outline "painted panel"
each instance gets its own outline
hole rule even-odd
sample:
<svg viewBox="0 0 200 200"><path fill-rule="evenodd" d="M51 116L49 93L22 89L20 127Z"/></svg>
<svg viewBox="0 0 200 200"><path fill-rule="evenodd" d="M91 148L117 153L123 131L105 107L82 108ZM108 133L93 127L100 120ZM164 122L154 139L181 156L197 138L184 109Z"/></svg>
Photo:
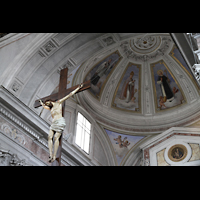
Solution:
<svg viewBox="0 0 200 200"><path fill-rule="evenodd" d="M123 159L133 146L142 139L145 137L143 136L133 136L122 134L105 129L106 132L109 137L110 141L112 145L116 156L117 163L119 166Z"/></svg>
<svg viewBox="0 0 200 200"><path fill-rule="evenodd" d="M92 95L98 99L99 99L106 83L112 73L122 58L118 51L116 51L105 58L95 65L92 69L87 75L84 81L84 82L90 80L91 80L91 87L89 90ZM106 67L105 65L106 63Z"/></svg>
<svg viewBox="0 0 200 200"><path fill-rule="evenodd" d="M154 91L154 96L156 108L156 111L163 110L164 110L181 105L186 102L185 96L184 95L180 86L166 64L162 59L161 61L151 64L151 70L153 83Z"/></svg>
<svg viewBox="0 0 200 200"><path fill-rule="evenodd" d="M192 73L190 69L186 63L184 59L176 45L174 45L170 53L170 54L174 59L175 60L186 70L187 70L187 71L191 76L192 74Z"/></svg>
<svg viewBox="0 0 200 200"><path fill-rule="evenodd" d="M164 149L160 151L156 154L157 156L157 165L160 166L168 166L170 165L166 162L164 157L164 153L166 149Z"/></svg>
<svg viewBox="0 0 200 200"><path fill-rule="evenodd" d="M129 63L126 68L123 74L122 75L118 85L115 92L112 105L113 107L131 111L141 111L141 86L141 65L136 64L132 63Z"/></svg>
<svg viewBox="0 0 200 200"><path fill-rule="evenodd" d="M192 152L192 156L189 161L189 162L197 160L200 160L200 149L199 144L195 144L189 143L190 147L191 145Z"/></svg>
<svg viewBox="0 0 200 200"><path fill-rule="evenodd" d="M191 70L187 64L179 50L175 44L169 54L185 71L191 79L193 83L194 83L198 90L200 87L197 82L196 79L191 71Z"/></svg>

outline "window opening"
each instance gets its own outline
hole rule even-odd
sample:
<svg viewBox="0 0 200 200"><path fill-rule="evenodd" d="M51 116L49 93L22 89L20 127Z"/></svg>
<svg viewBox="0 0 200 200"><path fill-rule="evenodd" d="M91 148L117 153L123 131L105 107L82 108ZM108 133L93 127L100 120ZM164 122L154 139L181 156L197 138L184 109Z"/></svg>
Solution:
<svg viewBox="0 0 200 200"><path fill-rule="evenodd" d="M78 112L76 128L76 136L75 143L83 150L88 154L89 154L90 137L91 124L82 114Z"/></svg>

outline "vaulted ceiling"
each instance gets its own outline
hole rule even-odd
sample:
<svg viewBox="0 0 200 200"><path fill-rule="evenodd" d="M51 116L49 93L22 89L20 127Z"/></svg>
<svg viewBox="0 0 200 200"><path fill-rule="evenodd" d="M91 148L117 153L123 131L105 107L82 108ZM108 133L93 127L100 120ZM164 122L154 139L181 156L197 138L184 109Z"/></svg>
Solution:
<svg viewBox="0 0 200 200"><path fill-rule="evenodd" d="M103 62L112 59L112 67L101 78L96 85L92 85L91 89L78 94L73 99L79 103L98 123L114 130L136 135L147 135L161 132L173 126L185 126L198 119L200 109L198 105L199 101L199 88L188 66L174 42L169 33L48 33L42 34L33 33L21 35L24 39L18 38L18 53L10 52L10 58L5 58L2 63L4 68L1 75L1 84L10 91L35 112L39 114L41 110L33 108L35 100L48 95L56 91L59 81L59 73L62 68L69 67L67 88L90 79ZM160 86L158 83L158 70L162 70L164 75L170 80L169 84L173 93L174 98L172 101L160 102L160 98L163 94ZM125 88L126 82L130 77L131 72L133 75L132 79L136 81L131 88L131 93L129 97ZM2 48L7 53L7 46ZM12 62L7 60L13 57ZM9 43L15 47L15 43Z"/></svg>

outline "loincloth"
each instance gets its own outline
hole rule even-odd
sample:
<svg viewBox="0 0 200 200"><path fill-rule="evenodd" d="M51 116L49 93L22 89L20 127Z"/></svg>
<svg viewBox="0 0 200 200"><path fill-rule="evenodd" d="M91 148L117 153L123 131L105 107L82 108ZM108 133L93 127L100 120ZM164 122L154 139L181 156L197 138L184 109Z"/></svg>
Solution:
<svg viewBox="0 0 200 200"><path fill-rule="evenodd" d="M61 118L60 118L57 120L53 121L50 127L50 129L56 132L62 133L66 125L64 117Z"/></svg>

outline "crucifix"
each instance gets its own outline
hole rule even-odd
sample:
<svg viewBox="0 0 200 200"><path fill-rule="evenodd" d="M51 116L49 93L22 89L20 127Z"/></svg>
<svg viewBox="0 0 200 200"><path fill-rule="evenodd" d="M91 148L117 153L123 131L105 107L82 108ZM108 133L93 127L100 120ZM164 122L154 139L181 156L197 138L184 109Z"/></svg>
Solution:
<svg viewBox="0 0 200 200"><path fill-rule="evenodd" d="M42 106L47 109L52 111L51 112L51 113L59 111L59 105L60 107L60 114L61 118L57 117L59 118L57 124L61 123L61 126L63 122L64 124L66 123L61 121L65 118L64 117L65 100L69 97L76 93L78 93L90 88L91 87L90 83L91 81L90 80L85 82L80 85L77 85L67 89L67 82L68 68L67 68L60 70L60 76L59 89L57 93L44 97L35 101L34 107L36 108ZM57 150L56 151L56 156L54 159L50 157L53 161L51 166L60 166L61 164L61 156L62 142L62 138L63 134L59 131L58 135L56 131L51 131L51 127L53 127L53 123L52 123L49 134L48 139L48 144L50 147L49 143L52 140L49 140L50 134L51 132L52 134L52 139L54 136L54 146L55 144L55 139L59 138L58 141L59 141L59 145ZM54 109L56 111L50 110L54 108ZM44 105L43 102L47 102ZM57 116L59 116L59 113L57 113ZM54 149L55 151L55 146Z"/></svg>

